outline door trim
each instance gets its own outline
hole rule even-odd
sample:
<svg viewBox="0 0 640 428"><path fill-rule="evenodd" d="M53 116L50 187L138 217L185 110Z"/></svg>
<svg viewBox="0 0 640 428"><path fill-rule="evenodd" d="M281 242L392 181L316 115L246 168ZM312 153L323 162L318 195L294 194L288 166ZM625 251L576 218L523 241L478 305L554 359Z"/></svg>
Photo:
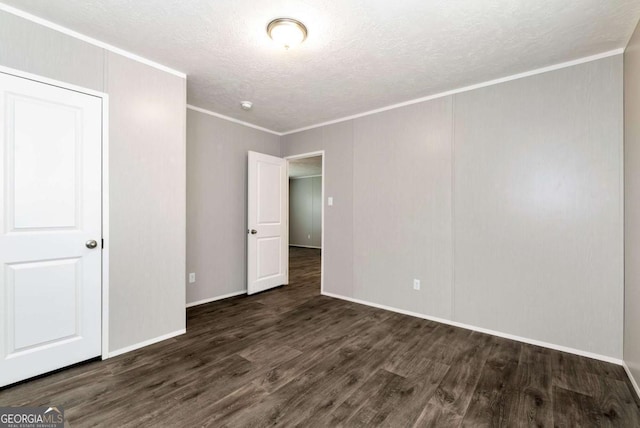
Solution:
<svg viewBox="0 0 640 428"><path fill-rule="evenodd" d="M109 357L109 279L109 167L109 125L109 97L106 93L52 79L0 65L0 73L30 80L93 96L101 99L102 109L102 190L102 237L103 247L101 252L102 256L101 288L102 294L102 320L101 341L102 345L101 356L103 360Z"/></svg>
<svg viewBox="0 0 640 428"><path fill-rule="evenodd" d="M320 156L322 157L321 194L322 201L321 208L321 294L324 294L324 270L326 249L325 242L325 180L326 176L325 171L325 151L323 150L284 157L287 162L287 178L289 174L289 161L292 160ZM289 200L289 195L287 198L287 222L288 224ZM287 234L287 239L289 242L289 234ZM287 242L288 246L291 243Z"/></svg>

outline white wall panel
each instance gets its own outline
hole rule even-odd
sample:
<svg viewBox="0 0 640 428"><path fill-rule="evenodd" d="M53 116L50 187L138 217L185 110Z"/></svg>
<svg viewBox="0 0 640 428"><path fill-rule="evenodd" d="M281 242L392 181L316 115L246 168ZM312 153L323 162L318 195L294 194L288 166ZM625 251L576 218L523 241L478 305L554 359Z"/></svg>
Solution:
<svg viewBox="0 0 640 428"><path fill-rule="evenodd" d="M110 96L110 178L110 349L117 350L153 338L185 329L185 306L186 150L185 140L186 84L184 79L113 53L108 53L107 90Z"/></svg>
<svg viewBox="0 0 640 428"><path fill-rule="evenodd" d="M622 357L622 307L623 303L622 234L622 57L610 58L456 95L455 100L454 182L455 268L454 320L464 323L618 358Z"/></svg>
<svg viewBox="0 0 640 428"><path fill-rule="evenodd" d="M307 246L311 245L311 233L313 216L312 211L313 207L312 198L312 178L289 179L289 245L296 245Z"/></svg>
<svg viewBox="0 0 640 428"><path fill-rule="evenodd" d="M104 86L104 67L105 53L103 49L0 10L0 65L39 75L95 90L102 91Z"/></svg>
<svg viewBox="0 0 640 428"><path fill-rule="evenodd" d="M640 383L640 25L635 31L625 51L624 60L625 139L624 143L625 149L625 293L624 358L636 381Z"/></svg>
<svg viewBox="0 0 640 428"><path fill-rule="evenodd" d="M354 297L407 310L448 318L451 311L451 241L451 97L440 99L357 119L354 123ZM413 279L421 280L421 291L413 290Z"/></svg>
<svg viewBox="0 0 640 428"><path fill-rule="evenodd" d="M322 223L322 177L318 176L316 177L297 178L289 180L289 244L295 246L300 246L321 247Z"/></svg>

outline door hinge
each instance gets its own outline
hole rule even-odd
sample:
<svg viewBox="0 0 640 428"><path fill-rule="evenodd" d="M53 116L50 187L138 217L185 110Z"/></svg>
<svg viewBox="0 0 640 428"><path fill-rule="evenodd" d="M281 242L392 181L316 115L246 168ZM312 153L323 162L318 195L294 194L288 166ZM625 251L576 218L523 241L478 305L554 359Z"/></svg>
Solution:
<svg viewBox="0 0 640 428"><path fill-rule="evenodd" d="M104 249L104 239L101 239L101 248Z"/></svg>

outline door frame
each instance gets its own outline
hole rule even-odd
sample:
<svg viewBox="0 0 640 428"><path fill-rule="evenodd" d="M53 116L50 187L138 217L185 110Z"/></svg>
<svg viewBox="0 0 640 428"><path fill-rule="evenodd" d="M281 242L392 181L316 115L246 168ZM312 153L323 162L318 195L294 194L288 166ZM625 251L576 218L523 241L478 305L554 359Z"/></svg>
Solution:
<svg viewBox="0 0 640 428"><path fill-rule="evenodd" d="M289 164L291 160L301 159L320 156L322 157L321 195L322 204L321 205L321 285L321 289L320 291L323 296L324 292L324 270L326 249L325 244L325 167L326 159L324 150L317 151L283 157L285 158L287 167L287 177L289 180ZM287 228L289 228L289 209L290 197L287 186ZM289 247L289 233L287 233L287 244Z"/></svg>
<svg viewBox="0 0 640 428"><path fill-rule="evenodd" d="M102 318L101 341L102 345L101 354L102 360L107 359L109 355L109 254L109 159L109 120L109 97L106 93L79 86L0 65L0 73L10 75L61 88L93 96L101 99L102 109L102 141L101 145L102 161L101 181L102 185L102 201L101 218L102 233L101 270Z"/></svg>

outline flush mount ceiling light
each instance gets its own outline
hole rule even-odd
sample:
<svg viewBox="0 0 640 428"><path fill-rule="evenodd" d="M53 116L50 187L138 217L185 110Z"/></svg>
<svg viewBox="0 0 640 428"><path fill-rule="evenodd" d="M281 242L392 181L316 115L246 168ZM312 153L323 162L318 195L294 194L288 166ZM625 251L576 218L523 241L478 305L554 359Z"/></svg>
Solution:
<svg viewBox="0 0 640 428"><path fill-rule="evenodd" d="M270 22L267 27L267 32L270 38L280 45L284 46L286 50L301 43L307 38L307 29L303 23L297 20L289 18L277 18Z"/></svg>

